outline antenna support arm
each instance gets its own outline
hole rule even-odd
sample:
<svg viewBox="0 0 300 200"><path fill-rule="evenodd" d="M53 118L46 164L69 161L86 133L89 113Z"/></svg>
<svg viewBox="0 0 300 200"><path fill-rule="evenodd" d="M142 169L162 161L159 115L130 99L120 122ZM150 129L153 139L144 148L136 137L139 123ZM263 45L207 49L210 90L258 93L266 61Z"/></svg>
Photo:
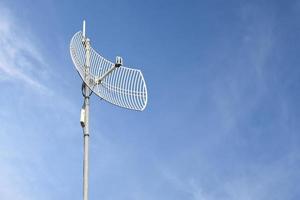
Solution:
<svg viewBox="0 0 300 200"><path fill-rule="evenodd" d="M100 84L103 79L111 73L117 68L118 68L123 65L123 59L121 57L117 56L116 59L116 63L108 70L100 77L95 79L95 84Z"/></svg>
<svg viewBox="0 0 300 200"><path fill-rule="evenodd" d="M115 64L113 67L112 67L100 77L95 79L95 83L98 84L100 84L103 79L111 73L117 68Z"/></svg>

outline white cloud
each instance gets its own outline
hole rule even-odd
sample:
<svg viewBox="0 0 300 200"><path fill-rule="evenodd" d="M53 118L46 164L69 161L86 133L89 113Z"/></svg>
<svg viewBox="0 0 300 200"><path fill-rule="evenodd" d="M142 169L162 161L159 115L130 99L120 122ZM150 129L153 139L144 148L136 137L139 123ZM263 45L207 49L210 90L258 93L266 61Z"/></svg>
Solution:
<svg viewBox="0 0 300 200"><path fill-rule="evenodd" d="M13 16L10 11L2 6L0 10L1 15L0 22L0 81L8 81L11 83L16 83L20 85L25 84L30 87L41 92L45 92L49 90L39 79L40 75L43 74L46 69L46 65L43 57L41 53L39 53L39 49L32 35L28 29L20 22L16 20Z"/></svg>
<svg viewBox="0 0 300 200"><path fill-rule="evenodd" d="M187 199L196 200L207 200L216 199L211 197L210 196L210 195L204 192L203 188L200 186L194 178L184 177L185 178L180 178L176 172L175 172L170 168L168 168L164 167L160 169L162 177L166 180L168 181L168 182L174 189L183 193L189 198Z"/></svg>
<svg viewBox="0 0 300 200"><path fill-rule="evenodd" d="M14 10L11 11L0 3L0 83L2 87L14 89L13 87L18 87L26 89L22 95L17 95L11 98L10 103L5 104L1 104L0 120L1 122L0 135L2 139L0 143L0 173L0 199L12 199L16 200L21 199L52 199L52 193L46 192L50 186L54 196L58 194L53 190L65 188L59 178L60 174L52 171L50 166L45 158L48 152L53 149L57 142L49 139L51 134L51 138L58 137L66 137L64 134L72 132L73 123L72 125L70 118L77 116L77 108L74 108L73 102L63 95L54 95L54 87L43 82L52 75L49 71L48 60L45 55L41 51L41 47L38 43L33 33L27 25L14 16ZM53 125L49 125L53 120L53 124L61 123L63 128L57 129L54 133L49 130ZM44 131L41 138L37 138L39 128ZM42 110L46 114L42 116L37 114ZM32 95L34 95L36 102L32 103ZM20 115L20 111L27 114ZM31 121L30 125L24 121ZM46 140L49 146L45 147ZM35 90L35 94L29 92ZM61 115L63 111L65 115Z"/></svg>

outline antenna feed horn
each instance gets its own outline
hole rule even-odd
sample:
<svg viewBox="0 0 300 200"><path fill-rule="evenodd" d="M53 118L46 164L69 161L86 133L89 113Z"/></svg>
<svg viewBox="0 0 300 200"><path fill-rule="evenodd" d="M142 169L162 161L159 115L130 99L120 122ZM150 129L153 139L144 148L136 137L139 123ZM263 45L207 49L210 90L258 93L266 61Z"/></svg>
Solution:
<svg viewBox="0 0 300 200"><path fill-rule="evenodd" d="M116 56L116 58L115 67L119 67L123 65L123 61L122 57L118 56Z"/></svg>

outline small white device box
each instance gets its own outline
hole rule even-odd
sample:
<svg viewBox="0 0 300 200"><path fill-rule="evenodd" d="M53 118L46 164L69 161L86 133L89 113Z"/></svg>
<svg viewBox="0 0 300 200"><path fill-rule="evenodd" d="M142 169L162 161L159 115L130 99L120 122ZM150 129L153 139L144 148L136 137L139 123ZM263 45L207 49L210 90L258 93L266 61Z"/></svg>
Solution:
<svg viewBox="0 0 300 200"><path fill-rule="evenodd" d="M81 109L80 118L80 123L83 128L85 125L85 109L83 108Z"/></svg>

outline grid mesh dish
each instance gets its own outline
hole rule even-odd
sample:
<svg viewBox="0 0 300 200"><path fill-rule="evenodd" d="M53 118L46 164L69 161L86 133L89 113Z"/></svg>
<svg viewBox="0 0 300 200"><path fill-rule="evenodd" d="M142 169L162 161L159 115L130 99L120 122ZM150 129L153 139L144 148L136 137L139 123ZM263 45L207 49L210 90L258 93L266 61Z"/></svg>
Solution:
<svg viewBox="0 0 300 200"><path fill-rule="evenodd" d="M90 66L88 79L85 82L93 92L101 98L113 104L124 108L141 111L144 110L147 104L147 90L144 78L140 70L128 68L122 66L115 69L109 74L98 84L96 84L98 78L101 77L110 69L116 64L106 59L98 53L91 47L90 54ZM83 37L81 30L72 37L70 44L70 53L74 64L82 79L85 80L85 49L82 41Z"/></svg>

